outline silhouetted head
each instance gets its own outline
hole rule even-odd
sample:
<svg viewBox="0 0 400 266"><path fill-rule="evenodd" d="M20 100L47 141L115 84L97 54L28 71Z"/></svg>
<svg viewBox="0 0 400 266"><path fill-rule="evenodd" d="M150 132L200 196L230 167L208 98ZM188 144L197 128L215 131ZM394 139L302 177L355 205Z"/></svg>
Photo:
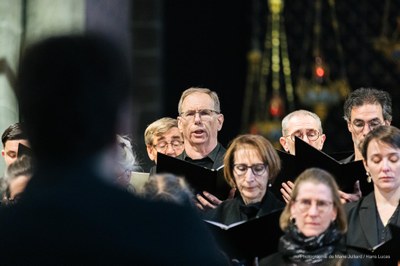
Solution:
<svg viewBox="0 0 400 266"><path fill-rule="evenodd" d="M23 55L19 70L17 92L22 118L25 123L27 136L37 159L60 159L67 158L80 159L94 154L115 142L115 136L119 123L119 118L123 109L127 107L130 99L130 69L127 63L126 58L113 42L101 36L88 34L51 37L28 47Z"/></svg>

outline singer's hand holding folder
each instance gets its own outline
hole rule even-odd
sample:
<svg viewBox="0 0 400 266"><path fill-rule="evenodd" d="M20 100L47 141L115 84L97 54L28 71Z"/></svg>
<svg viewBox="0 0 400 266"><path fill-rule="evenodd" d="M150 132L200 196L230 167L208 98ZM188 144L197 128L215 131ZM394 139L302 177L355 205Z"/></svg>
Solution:
<svg viewBox="0 0 400 266"><path fill-rule="evenodd" d="M341 163L329 155L317 149L300 139L296 137L295 144L296 155L292 155L285 152L279 151L278 152L282 162L282 169L278 176L273 183L273 191L279 191L282 182L293 181L302 172L308 168L314 167L318 167L331 173L334 177L341 191L348 193L353 193L354 189L354 185L357 180L360 180L361 189L364 196L371 192L373 188L372 183L368 183L367 180L366 171L361 160L347 163Z"/></svg>

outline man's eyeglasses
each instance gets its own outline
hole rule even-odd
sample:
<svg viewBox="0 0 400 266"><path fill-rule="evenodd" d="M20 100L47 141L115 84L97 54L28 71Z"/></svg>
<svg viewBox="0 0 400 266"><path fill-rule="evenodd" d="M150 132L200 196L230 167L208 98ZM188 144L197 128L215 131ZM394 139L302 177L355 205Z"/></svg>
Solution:
<svg viewBox="0 0 400 266"><path fill-rule="evenodd" d="M220 113L214 110L208 109L200 109L198 110L189 110L185 112L180 113L180 116L186 119L192 119L195 117L196 113L198 113L201 119L205 119L206 120L211 119L211 118L214 113L216 114L220 114Z"/></svg>
<svg viewBox="0 0 400 266"><path fill-rule="evenodd" d="M368 125L369 130L371 131L376 128L384 124L381 120L377 119L374 119L368 122L366 122L362 120L357 120L356 118L351 124L356 133L359 133L363 131L366 124L367 125Z"/></svg>
<svg viewBox="0 0 400 266"><path fill-rule="evenodd" d="M173 150L175 150L181 148L184 142L179 140L174 140L170 142L162 141L152 146L155 147L157 151L161 152L165 152L170 144Z"/></svg>
<svg viewBox="0 0 400 266"><path fill-rule="evenodd" d="M314 203L315 203L318 210L321 213L328 211L333 202L324 200L319 200L303 199L294 200L294 201L301 212L306 212L310 209L313 204Z"/></svg>
<svg viewBox="0 0 400 266"><path fill-rule="evenodd" d="M256 164L248 166L249 165L243 164L234 164L233 170L238 176L242 176L246 174L249 168L251 169L252 173L256 176L260 176L264 174L266 170L267 166L264 164Z"/></svg>
<svg viewBox="0 0 400 266"><path fill-rule="evenodd" d="M312 129L308 129L310 130L306 130L306 135L309 141L315 141L319 138L320 134L318 130ZM297 137L303 139L304 135L304 132L300 131L297 131L289 135L284 136L287 137L289 137L293 142L295 141L295 137Z"/></svg>

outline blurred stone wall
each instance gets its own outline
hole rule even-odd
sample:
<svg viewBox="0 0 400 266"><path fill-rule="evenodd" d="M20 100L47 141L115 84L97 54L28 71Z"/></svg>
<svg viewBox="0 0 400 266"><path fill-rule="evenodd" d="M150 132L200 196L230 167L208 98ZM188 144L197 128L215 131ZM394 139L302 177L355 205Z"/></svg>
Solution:
<svg viewBox="0 0 400 266"><path fill-rule="evenodd" d="M18 121L18 109L14 91L14 87L15 77L20 48L22 28L21 20L22 0L2 0L0 3L0 131L1 133L11 124ZM4 165L4 160L0 159L0 175L2 175L5 164Z"/></svg>
<svg viewBox="0 0 400 266"><path fill-rule="evenodd" d="M85 2L81 0L32 0L28 1L14 0L2 0L0 3L0 129L1 133L11 124L19 121L18 105L15 96L14 89L14 85L20 53L24 46L45 37L56 34L71 32L81 32L84 28L84 10ZM0 160L0 173L3 173L5 165L3 160Z"/></svg>
<svg viewBox="0 0 400 266"><path fill-rule="evenodd" d="M10 124L19 121L18 105L16 99L14 90L16 74L21 51L25 46L44 38L53 35L81 32L85 30L85 0L31 0L27 1L17 0L1 0L0 3L0 129L1 135ZM0 159L0 175L2 175L5 169L4 159Z"/></svg>

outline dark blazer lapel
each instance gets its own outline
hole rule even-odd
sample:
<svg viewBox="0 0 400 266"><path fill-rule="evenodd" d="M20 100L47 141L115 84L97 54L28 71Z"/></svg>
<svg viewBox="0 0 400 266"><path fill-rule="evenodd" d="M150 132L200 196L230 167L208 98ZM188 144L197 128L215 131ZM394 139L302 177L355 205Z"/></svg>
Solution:
<svg viewBox="0 0 400 266"><path fill-rule="evenodd" d="M397 219L394 220L393 223L398 226L400 226L400 213L397 214ZM400 204L400 199L399 201L399 206ZM396 207L399 208L400 208L400 206Z"/></svg>
<svg viewBox="0 0 400 266"><path fill-rule="evenodd" d="M361 205L360 210L360 220L361 228L370 247L373 247L378 244L377 228L378 228L376 219L377 215L376 204L375 205L374 193L370 193L369 195L365 197Z"/></svg>

